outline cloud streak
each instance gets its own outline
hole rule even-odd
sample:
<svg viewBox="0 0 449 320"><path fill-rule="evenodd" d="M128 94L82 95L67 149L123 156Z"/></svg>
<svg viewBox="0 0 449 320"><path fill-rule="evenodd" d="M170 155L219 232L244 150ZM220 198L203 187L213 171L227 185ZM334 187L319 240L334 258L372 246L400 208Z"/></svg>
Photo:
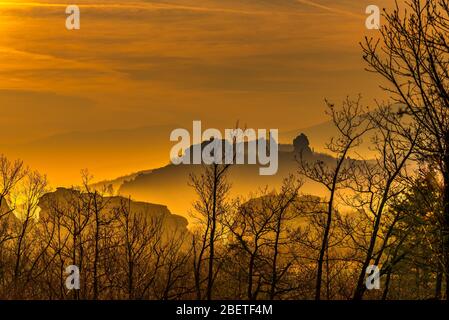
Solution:
<svg viewBox="0 0 449 320"><path fill-rule="evenodd" d="M299 3L314 7L320 9L330 12L334 13L341 14L348 16L361 18L365 17L361 14L359 14L349 11L323 5L312 1L306 0L295 0Z"/></svg>
<svg viewBox="0 0 449 320"><path fill-rule="evenodd" d="M163 3L128 3L124 4L120 3L109 3L105 4L101 3L91 4L86 4L80 3L78 7L84 8L107 9L128 9L151 10L181 10L199 12L215 12L239 14L250 15L261 15L272 14L272 12L262 11L254 11L234 9L191 6L173 4ZM0 7L46 7L50 8L55 7L66 7L70 4L58 3L27 2L0 2Z"/></svg>

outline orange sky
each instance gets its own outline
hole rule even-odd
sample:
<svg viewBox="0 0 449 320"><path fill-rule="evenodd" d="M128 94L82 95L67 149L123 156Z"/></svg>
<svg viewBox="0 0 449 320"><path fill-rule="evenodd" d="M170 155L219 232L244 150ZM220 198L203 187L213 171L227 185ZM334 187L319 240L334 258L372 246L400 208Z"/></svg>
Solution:
<svg viewBox="0 0 449 320"><path fill-rule="evenodd" d="M126 135L135 128L163 125L165 129L191 125L192 120L202 120L205 126L221 128L233 127L237 120L255 128L278 128L285 131L311 126L325 121L323 98L339 101L345 96L362 93L367 104L374 98L384 98L378 87L378 76L365 72L358 43L365 34L375 36L375 31L365 30L365 8L373 1L359 0L198 0L137 1L0 1L0 124L2 131L0 144L7 154L22 157L35 168L48 173L53 184L71 184L81 168L88 167L99 179L110 178L133 171L150 168L168 162L168 150L165 142L156 148L154 141L139 141L139 147L145 150L137 161L135 149L128 158L118 159L113 141L103 141L101 146L83 147L87 132L127 130ZM81 31L65 30L65 7L69 4L79 4L81 11ZM57 143L45 145L46 137L68 134L77 142L63 152ZM35 143L35 149L16 146L44 138L44 146ZM387 0L376 0L379 6L385 5Z"/></svg>

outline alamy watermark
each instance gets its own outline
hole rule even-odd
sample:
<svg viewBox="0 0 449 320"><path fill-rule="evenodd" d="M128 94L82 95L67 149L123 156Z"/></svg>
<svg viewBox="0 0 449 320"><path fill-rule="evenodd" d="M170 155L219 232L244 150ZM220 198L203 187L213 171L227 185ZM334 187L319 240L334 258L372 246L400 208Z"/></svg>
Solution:
<svg viewBox="0 0 449 320"><path fill-rule="evenodd" d="M375 5L370 5L366 7L365 13L370 15L365 19L365 25L367 29L372 30L376 30L380 29L380 10L379 6Z"/></svg>
<svg viewBox="0 0 449 320"><path fill-rule="evenodd" d="M202 132L201 121L193 121L192 136L188 130L181 128L173 130L170 135L170 141L179 141L172 148L170 152L170 158L172 163L176 165L183 164L258 164L262 166L259 169L259 175L273 175L277 173L278 169L278 129L258 129L257 131L254 129L224 129L224 137L218 129L209 128Z"/></svg>
<svg viewBox="0 0 449 320"><path fill-rule="evenodd" d="M66 7L66 14L69 15L66 19L66 26L67 30L79 30L80 28L80 10L78 6L76 5L70 5Z"/></svg>
<svg viewBox="0 0 449 320"><path fill-rule="evenodd" d="M380 289L380 271L378 266L374 265L371 265L367 267L366 272L368 275L365 282L366 287L368 290L379 289Z"/></svg>
<svg viewBox="0 0 449 320"><path fill-rule="evenodd" d="M70 265L66 267L65 272L68 275L65 282L65 285L68 290L79 290L80 288L80 276L79 267L75 265Z"/></svg>

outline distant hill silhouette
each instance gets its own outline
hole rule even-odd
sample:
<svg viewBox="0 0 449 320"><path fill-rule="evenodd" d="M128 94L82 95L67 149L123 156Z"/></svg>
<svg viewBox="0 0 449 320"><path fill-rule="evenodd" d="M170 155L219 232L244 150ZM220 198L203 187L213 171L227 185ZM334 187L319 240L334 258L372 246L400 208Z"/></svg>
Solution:
<svg viewBox="0 0 449 320"><path fill-rule="evenodd" d="M172 211L185 217L189 218L188 212L192 207L192 203L196 198L194 191L188 184L190 174L198 174L203 170L202 165L174 165L170 164L163 167L151 170L150 172L139 172L129 177L129 179L120 178L116 180L107 181L96 184L97 187L112 185L115 193L125 196L131 195L134 199L149 202L166 204ZM259 164L251 165L247 164L241 165L233 165L229 172L229 180L232 185L231 196L241 195L246 196L250 193L266 186L270 188L276 188L280 187L284 178L291 174L295 174L298 170L298 166L295 149L293 145L284 144L279 146L279 168L277 174L272 176L263 176L259 175ZM336 160L332 157L323 153L313 152L309 145L306 145L305 159L312 162L320 160L329 165L334 165ZM303 193L319 195L324 193L323 187L316 183L307 180L301 191Z"/></svg>

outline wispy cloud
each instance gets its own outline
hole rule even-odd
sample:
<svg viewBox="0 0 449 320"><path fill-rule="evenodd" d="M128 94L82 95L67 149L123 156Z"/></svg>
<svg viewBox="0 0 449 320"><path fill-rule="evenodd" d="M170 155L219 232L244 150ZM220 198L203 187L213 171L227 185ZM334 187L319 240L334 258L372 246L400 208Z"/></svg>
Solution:
<svg viewBox="0 0 449 320"><path fill-rule="evenodd" d="M299 3L303 4L317 8L334 13L341 14L348 16L356 17L360 18L361 17L365 17L361 14L358 14L350 11L344 10L337 8L324 5L308 0L295 0Z"/></svg>
<svg viewBox="0 0 449 320"><path fill-rule="evenodd" d="M133 2L129 3L80 3L79 6L84 8L115 9L128 9L151 10L180 10L202 12L215 12L230 13L250 15L258 15L271 14L272 12L253 10L245 10L224 8L192 6L173 4L166 3L146 2ZM67 7L69 3L54 3L32 2L5 2L0 2L0 7L4 6L9 7L63 7Z"/></svg>

